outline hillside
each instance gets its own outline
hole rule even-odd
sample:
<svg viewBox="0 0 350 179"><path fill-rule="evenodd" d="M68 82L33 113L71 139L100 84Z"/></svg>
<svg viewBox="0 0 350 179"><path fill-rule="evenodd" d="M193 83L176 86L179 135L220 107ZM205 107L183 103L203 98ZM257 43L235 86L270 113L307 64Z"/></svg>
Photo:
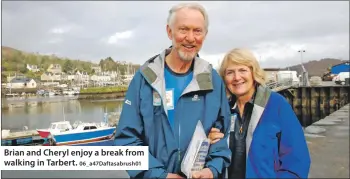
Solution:
<svg viewBox="0 0 350 179"><path fill-rule="evenodd" d="M6 81L6 76L10 75L19 74L23 74L28 77L33 78L40 79L41 74L46 71L50 64L60 64L63 72L68 73L73 73L77 71L84 71L89 74L93 74L94 72L91 67L99 65L103 71L118 71L123 75L127 70L128 65L131 67L131 71L138 69L140 65L131 64L125 64L121 62L115 60L110 57L106 57L105 59L100 59L98 63L93 63L86 61L78 59L73 59L62 57L58 57L54 55L42 55L42 54L26 52L16 49L9 47L3 46L1 47L2 53L1 65L2 75L2 82L4 82L4 78ZM41 72L34 73L27 70L26 65L28 64L33 65L37 65Z"/></svg>
<svg viewBox="0 0 350 179"><path fill-rule="evenodd" d="M342 60L330 58L325 58L325 59L309 61L310 62L304 63L304 64L305 69L308 71L310 77L313 76L318 76L322 77L323 74L329 70L329 68L333 66L334 65L339 64L345 62L345 60L342 61ZM299 75L302 71L302 68L300 64L299 65L289 66L291 67L286 67L287 69L289 68L290 70L297 71Z"/></svg>
<svg viewBox="0 0 350 179"><path fill-rule="evenodd" d="M22 51L9 47L3 46L2 45L1 51L2 49L2 56L8 56L12 54L14 54ZM23 52L21 53L26 53L24 52Z"/></svg>

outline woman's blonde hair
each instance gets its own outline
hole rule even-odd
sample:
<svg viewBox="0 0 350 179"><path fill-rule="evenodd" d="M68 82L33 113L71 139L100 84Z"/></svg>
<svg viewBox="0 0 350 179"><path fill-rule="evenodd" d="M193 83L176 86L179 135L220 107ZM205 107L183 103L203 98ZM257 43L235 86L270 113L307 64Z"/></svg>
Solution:
<svg viewBox="0 0 350 179"><path fill-rule="evenodd" d="M220 76L224 79L225 79L225 72L227 68L230 64L239 65L243 65L247 66L251 69L253 76L254 81L260 85L265 86L266 79L265 75L265 71L261 68L253 53L249 50L245 49L235 48L226 53L226 54L221 64L219 71Z"/></svg>

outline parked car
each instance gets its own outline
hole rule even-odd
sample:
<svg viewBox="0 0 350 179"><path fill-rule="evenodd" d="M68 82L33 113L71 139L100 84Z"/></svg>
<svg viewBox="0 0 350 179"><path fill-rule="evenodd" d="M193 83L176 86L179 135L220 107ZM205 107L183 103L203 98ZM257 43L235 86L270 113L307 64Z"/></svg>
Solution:
<svg viewBox="0 0 350 179"><path fill-rule="evenodd" d="M337 84L340 84L345 85L345 80L346 78L350 78L350 72L341 72L336 76L334 77L332 81L333 81Z"/></svg>

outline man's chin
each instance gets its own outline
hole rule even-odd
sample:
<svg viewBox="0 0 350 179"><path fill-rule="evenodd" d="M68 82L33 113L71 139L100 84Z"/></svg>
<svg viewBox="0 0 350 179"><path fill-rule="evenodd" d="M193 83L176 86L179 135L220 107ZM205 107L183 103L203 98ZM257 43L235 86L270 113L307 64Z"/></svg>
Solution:
<svg viewBox="0 0 350 179"><path fill-rule="evenodd" d="M193 60L195 58L181 58L182 61L188 62Z"/></svg>
<svg viewBox="0 0 350 179"><path fill-rule="evenodd" d="M184 55L186 54L180 52L179 57L180 55L181 60L186 61L190 61L194 59L195 58L195 54L188 54Z"/></svg>

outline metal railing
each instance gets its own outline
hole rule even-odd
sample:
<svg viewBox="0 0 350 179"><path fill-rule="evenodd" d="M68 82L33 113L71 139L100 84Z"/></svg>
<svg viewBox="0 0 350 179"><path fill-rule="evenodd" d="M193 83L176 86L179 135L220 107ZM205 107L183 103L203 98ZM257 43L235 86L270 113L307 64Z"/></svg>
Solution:
<svg viewBox="0 0 350 179"><path fill-rule="evenodd" d="M286 80L282 81L278 81L280 82L275 81L267 83L266 86L275 91L277 91L289 88L293 86L297 86L300 84L293 84L293 80Z"/></svg>

